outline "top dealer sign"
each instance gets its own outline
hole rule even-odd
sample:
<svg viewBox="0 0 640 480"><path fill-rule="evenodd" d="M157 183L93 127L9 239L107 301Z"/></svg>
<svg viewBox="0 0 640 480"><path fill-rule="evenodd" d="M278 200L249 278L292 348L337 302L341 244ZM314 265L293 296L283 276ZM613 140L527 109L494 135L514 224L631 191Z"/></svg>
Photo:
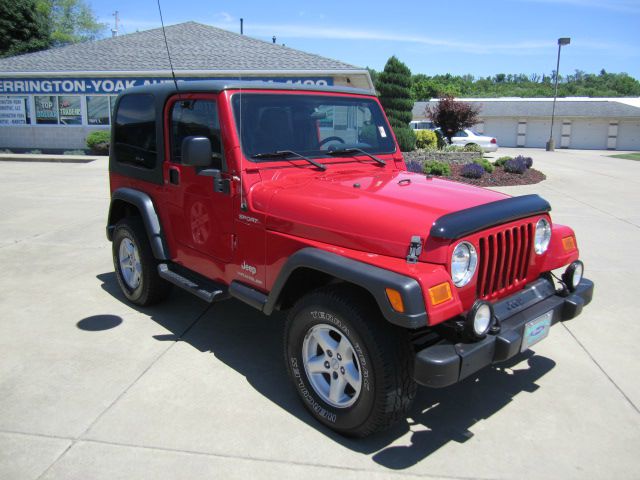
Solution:
<svg viewBox="0 0 640 480"><path fill-rule="evenodd" d="M63 78L59 79L27 78L0 78L0 94L4 95L45 94L117 94L127 88L155 83L172 82L172 78L129 78ZM246 77L242 80L257 80L271 82L322 86L333 85L333 78L328 77ZM208 80L206 78L176 78L180 81ZM219 80L240 80L240 77L226 77L215 79Z"/></svg>

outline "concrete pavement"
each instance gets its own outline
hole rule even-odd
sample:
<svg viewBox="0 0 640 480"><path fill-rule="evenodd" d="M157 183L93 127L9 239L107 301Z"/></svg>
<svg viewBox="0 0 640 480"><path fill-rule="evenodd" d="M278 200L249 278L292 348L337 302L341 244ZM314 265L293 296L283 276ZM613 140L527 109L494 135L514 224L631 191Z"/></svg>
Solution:
<svg viewBox="0 0 640 480"><path fill-rule="evenodd" d="M640 444L640 370L636 346L640 333L640 319L636 309L640 235L640 162L605 157L610 152L501 149L498 154L529 154L548 179L535 186L500 188L510 194L540 193L552 203L554 221L571 225L576 231L588 277L596 282L595 299L579 319L553 328L548 338L515 362L491 369L456 386L440 390L421 389L410 417L391 432L360 441L343 439L320 426L304 411L286 377L282 356L282 323L235 301L209 306L188 294L176 290L166 303L145 310L129 307L118 290L103 229L109 201L105 159L86 164L29 164L0 162L0 420L0 478L21 479L241 478L319 478L337 474L344 478L639 478L637 455Z"/></svg>

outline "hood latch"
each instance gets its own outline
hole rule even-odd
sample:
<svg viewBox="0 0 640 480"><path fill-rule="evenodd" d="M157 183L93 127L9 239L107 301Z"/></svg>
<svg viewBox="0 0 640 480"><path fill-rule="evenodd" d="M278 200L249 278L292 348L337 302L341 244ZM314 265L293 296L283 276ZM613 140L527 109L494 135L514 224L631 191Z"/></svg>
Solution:
<svg viewBox="0 0 640 480"><path fill-rule="evenodd" d="M422 252L422 240L420 236L412 236L409 246L409 252L406 258L407 263L413 264L418 262L418 258Z"/></svg>

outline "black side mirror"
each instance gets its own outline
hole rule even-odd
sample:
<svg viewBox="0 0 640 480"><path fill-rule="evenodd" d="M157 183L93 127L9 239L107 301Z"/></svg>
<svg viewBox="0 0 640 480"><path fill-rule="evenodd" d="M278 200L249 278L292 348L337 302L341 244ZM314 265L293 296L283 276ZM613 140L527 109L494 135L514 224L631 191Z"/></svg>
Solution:
<svg viewBox="0 0 640 480"><path fill-rule="evenodd" d="M181 148L182 156L182 164L184 165L198 167L207 167L211 166L212 160L212 148L210 140L206 137L192 136L188 136L183 139Z"/></svg>

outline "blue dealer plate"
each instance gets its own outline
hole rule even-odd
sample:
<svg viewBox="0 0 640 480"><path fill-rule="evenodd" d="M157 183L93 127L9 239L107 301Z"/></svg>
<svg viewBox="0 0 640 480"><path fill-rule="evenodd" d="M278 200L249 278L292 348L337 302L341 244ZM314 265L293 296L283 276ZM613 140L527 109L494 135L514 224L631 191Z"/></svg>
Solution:
<svg viewBox="0 0 640 480"><path fill-rule="evenodd" d="M553 311L549 311L543 315L525 324L523 339L521 348L521 352L526 350L535 344L547 337L550 329Z"/></svg>

